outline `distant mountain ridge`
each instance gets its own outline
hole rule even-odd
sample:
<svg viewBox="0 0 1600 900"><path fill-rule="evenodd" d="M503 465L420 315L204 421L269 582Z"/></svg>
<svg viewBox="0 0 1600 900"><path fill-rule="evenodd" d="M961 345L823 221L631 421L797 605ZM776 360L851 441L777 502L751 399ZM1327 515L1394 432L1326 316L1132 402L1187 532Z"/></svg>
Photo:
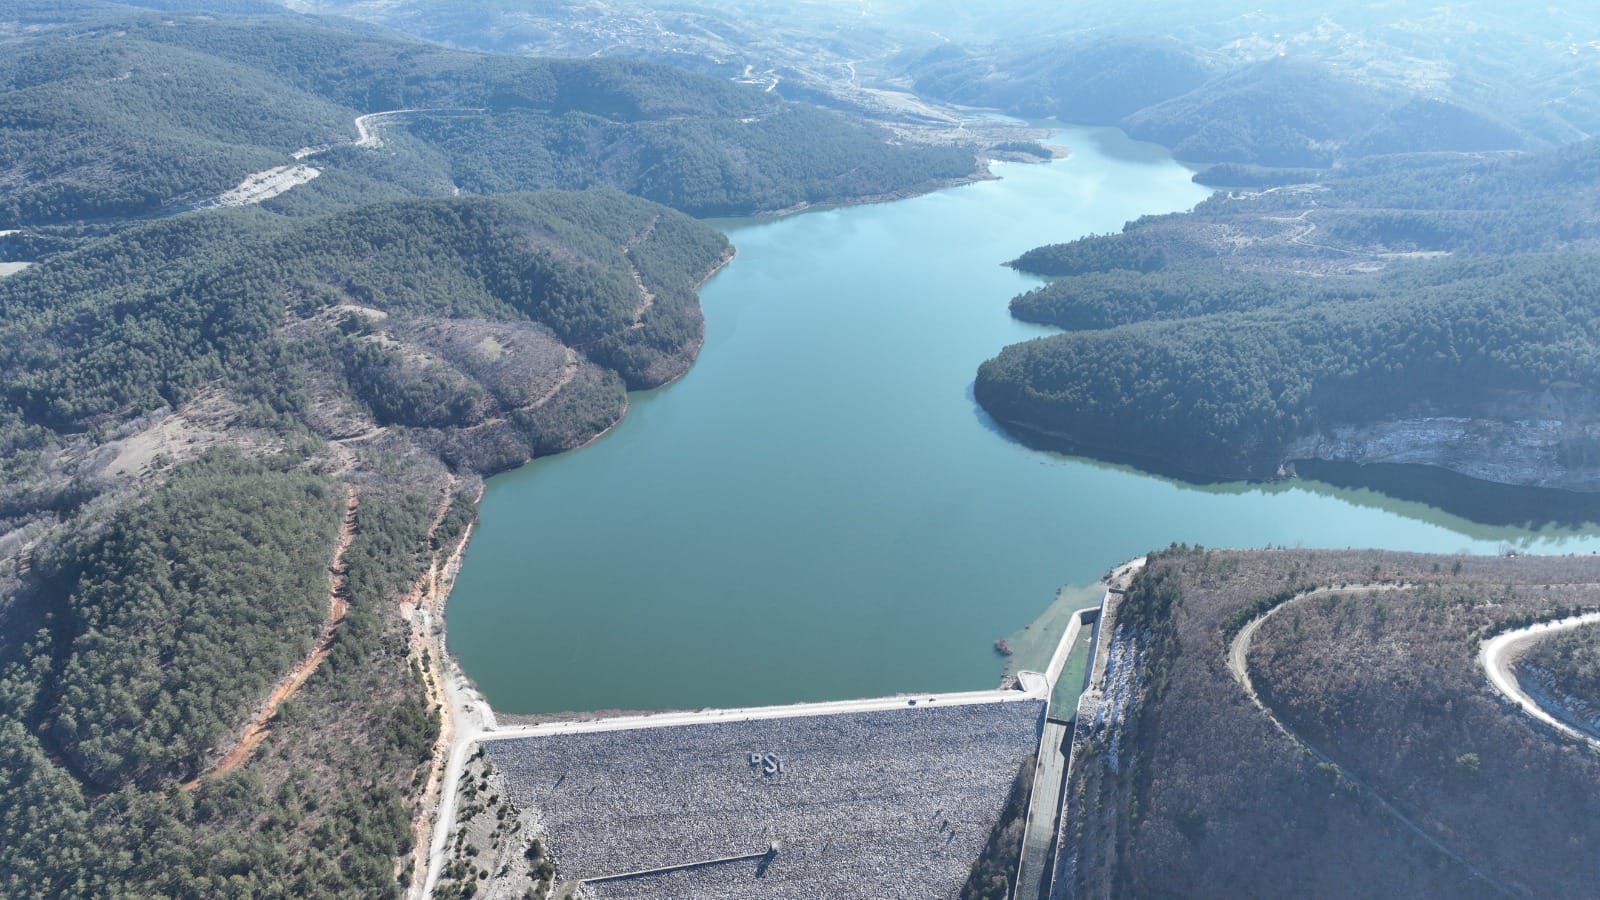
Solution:
<svg viewBox="0 0 1600 900"><path fill-rule="evenodd" d="M1079 7L1054 31L1044 30L986 42L952 43L901 59L897 68L928 96L1034 116L1121 126L1132 136L1166 145L1182 160L1293 167L1334 165L1377 154L1547 149L1600 133L1600 51L1578 38L1600 26L1592 9L1573 5L1540 14L1480 0L1433 8L1343 1L1320 5L1262 4L1245 9L1223 2L1156 2L1134 5L1102 3Z"/></svg>
<svg viewBox="0 0 1600 900"><path fill-rule="evenodd" d="M828 0L799 4L699 0L665 3L648 0L569 0L516 11L489 0L397 0L380 4L349 0L297 0L296 7L348 14L434 39L525 53L599 54L664 62L832 105L895 114L874 101L872 91L911 91L925 100L1084 124L1118 125L1134 136L1163 143L1184 160L1318 167L1375 154L1438 151L1538 150L1600 134L1600 52L1581 38L1600 27L1595 10L1577 3L1533 11L1490 0L1469 0L1438 7L1342 0L1310 6L1285 2L1240 5L1220 0L1156 0L1135 4L1096 0L1053 6L1009 0L982 6L930 0L867 4Z"/></svg>
<svg viewBox="0 0 1600 900"><path fill-rule="evenodd" d="M394 109L477 108L482 115L445 122L423 118L387 127L416 137L395 140L387 164L409 170L408 184L479 192L606 187L639 194L699 215L743 214L921 190L975 175L978 163L971 147L904 145L871 125L831 112L786 102L758 90L660 65L612 60L545 60L471 53L285 15L237 20L131 12L113 18L93 14L55 27L32 26L6 39L8 54L0 69L0 164L0 228L152 214L222 193L255 171L291 162L291 150L353 141L355 115ZM341 157L321 157L318 164L340 168Z"/></svg>

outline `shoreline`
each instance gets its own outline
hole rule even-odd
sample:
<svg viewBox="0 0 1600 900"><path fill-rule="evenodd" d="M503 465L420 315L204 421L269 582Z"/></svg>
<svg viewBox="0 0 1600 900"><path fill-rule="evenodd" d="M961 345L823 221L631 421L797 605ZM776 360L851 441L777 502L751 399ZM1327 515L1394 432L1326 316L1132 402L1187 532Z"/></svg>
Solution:
<svg viewBox="0 0 1600 900"><path fill-rule="evenodd" d="M418 900L428 897L438 881L441 866L435 864L454 825L454 785L459 781L468 748L473 747L481 736L497 729L498 722L492 706L450 651L444 614L478 522L477 515L487 491L487 479L481 479L473 502L474 516L453 549L442 561L437 554L408 599L412 608L401 615L412 622L412 642L423 671L425 696L439 712L439 731L414 826L411 881L404 896ZM576 452L603 438L624 421L632 400L629 390L615 420L601 431L560 453ZM683 369L649 391L666 387L690 372L704 343L704 316L699 333L692 343ZM693 286L696 292L737 257L737 248L730 244L728 252ZM447 483L443 511L448 508L455 481ZM563 721L574 721L570 714Z"/></svg>
<svg viewBox="0 0 1600 900"><path fill-rule="evenodd" d="M1316 477L1297 475L1294 468L1299 463L1357 466L1392 466L1434 470L1490 488L1517 491L1545 491L1567 495L1574 498L1600 497L1600 489L1591 490L1494 480L1446 466L1422 462L1355 461L1327 457L1292 455L1282 461L1277 470L1269 474L1236 470L1228 474L1213 470L1190 468L1165 457L1125 450L1105 441L1089 440L1080 435L999 415L979 402L979 406L1010 439L1033 450L1080 458L1099 464L1128 467L1141 474L1161 478L1196 487L1234 484L1255 486L1285 484L1301 480L1322 481ZM1374 490L1391 497L1404 498L1388 490L1360 485L1348 485L1360 489ZM1439 508L1438 504L1418 501ZM1486 524L1470 518L1474 524Z"/></svg>
<svg viewBox="0 0 1600 900"><path fill-rule="evenodd" d="M443 858L455 825L456 787L473 749L485 736L498 731L512 732L540 727L567 729L576 724L617 720L619 711L576 711L515 718L502 730L492 706L450 652L444 613L477 523L476 517L447 559L428 573L425 591L415 607L413 629L421 648L428 653L425 684L440 713L440 725L433 766L420 803L411 884L406 893L407 897L425 898L441 879ZM975 173L964 178L943 180L914 189L826 204L802 204L783 210L740 217L755 220L771 220L815 209L893 202L982 181L1000 180L983 160ZM686 364L669 378L645 391L668 387L691 371L705 343L705 325L703 315L699 335L686 348ZM605 428L560 453L571 453L594 444L623 422L632 404L630 390L615 420ZM730 244L729 251L693 285L697 292L738 256L738 248ZM623 715L622 719L705 714L656 711ZM479 510L488 486L481 484L473 508ZM915 697L931 695L908 694L895 696L896 703Z"/></svg>
<svg viewBox="0 0 1600 900"><path fill-rule="evenodd" d="M704 344L705 332L704 319L702 315L700 332L688 346L687 364L677 373L655 386L637 389L641 391L653 391L665 388L679 381L691 371ZM624 402L615 420L604 429L578 444L547 456L563 455L581 450L593 444L610 433L623 423L631 406L631 396L636 390L625 390ZM693 287L696 291L729 264L737 256L737 249L733 248ZM519 469L542 457L533 457L520 465L484 476L487 478ZM483 495L481 491L475 507L482 502Z"/></svg>
<svg viewBox="0 0 1600 900"><path fill-rule="evenodd" d="M480 477L486 480L495 476L518 470L542 458L572 453L588 447L607 435L622 424L631 406L631 395L636 392L653 391L668 387L685 377L692 369L704 344L705 335L703 314L699 334L685 346L687 363L678 371L657 385L634 389L625 389L623 404L615 419L603 429L578 443L553 453L530 457L519 464L485 473ZM695 292L737 257L737 248L732 249L704 276L694 286ZM474 507L481 503L482 495L481 491ZM581 350L568 348L582 354Z"/></svg>
<svg viewBox="0 0 1600 900"><path fill-rule="evenodd" d="M442 558L437 554L406 602L411 608L400 613L411 622L411 641L422 675L425 696L439 714L439 728L413 826L413 847L411 853L411 879L404 896L418 900L427 897L437 874L430 862L435 835L452 812L453 786L460 777L459 749L471 743L476 735L495 726L492 708L448 651L444 612L476 525L476 521L467 525L451 552ZM448 482L443 509L447 509L456 483ZM486 487L480 481L474 506L482 502Z"/></svg>
<svg viewBox="0 0 1600 900"><path fill-rule="evenodd" d="M972 174L958 178L937 179L929 185L848 199L814 202L806 201L773 211L761 211L740 215L705 217L713 220L730 219L749 219L763 222L776 220L808 212L896 202L911 199L970 184L1001 180L1001 176L993 174L989 166L989 161L984 161Z"/></svg>
<svg viewBox="0 0 1600 900"><path fill-rule="evenodd" d="M683 365L661 382L652 386L626 390L630 395L636 391L654 391L670 386L685 377L692 369L704 345L705 337L705 324L704 315L702 310L698 331L694 338L687 343L684 348ZM695 293L697 306L699 302L699 290L733 261L738 253L737 248L730 243L728 252L712 266L708 272L693 284L692 289ZM604 431L573 449L582 449L621 423L630 405L626 401L617 421ZM569 450L561 452L573 452Z"/></svg>
<svg viewBox="0 0 1600 900"><path fill-rule="evenodd" d="M729 249L722 259L715 264L705 275L696 282L693 289L697 292L697 302L699 289L709 282L713 277L719 273L728 265L732 263L738 254L738 247L729 242Z"/></svg>

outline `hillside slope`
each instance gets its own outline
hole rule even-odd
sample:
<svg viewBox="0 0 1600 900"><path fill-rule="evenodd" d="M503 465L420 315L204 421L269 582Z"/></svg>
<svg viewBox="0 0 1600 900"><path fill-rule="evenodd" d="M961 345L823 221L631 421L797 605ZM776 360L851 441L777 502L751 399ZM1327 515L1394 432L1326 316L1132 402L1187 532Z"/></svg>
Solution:
<svg viewBox="0 0 1600 900"><path fill-rule="evenodd" d="M584 444L621 418L628 388L657 385L685 371L701 344L696 286L732 254L723 235L671 209L611 191L387 202L328 215L287 218L256 210L191 213L131 228L0 282L6 349L0 356L0 428L7 474L0 514L0 755L9 761L0 789L0 892L8 896L392 896L405 884L439 726L433 656L419 609L432 572L460 549L481 475ZM266 724L267 736L241 769L213 778L197 777L230 750L268 692L319 640L329 620L334 629L310 676ZM328 578L346 495L355 503L337 582Z"/></svg>
<svg viewBox="0 0 1600 900"><path fill-rule="evenodd" d="M1091 0L1062 5L1003 0L977 6L946 0L881 0L864 6L858 2L752 3L747 0L560 0L525 9L487 0L293 0L296 8L346 14L459 46L577 56L598 54L663 62L902 122L960 116L939 103L994 109L1027 118L1122 126L1139 137L1159 138L1183 158L1300 165L1403 152L1533 149L1560 145L1600 131L1600 97L1593 90L1600 57L1577 36L1593 32L1600 21L1588 7L1566 3L1557 14L1505 5L1497 0L1466 0L1438 7L1342 0L1309 5L1271 1L1243 7L1227 0L1152 0L1136 4Z"/></svg>
<svg viewBox="0 0 1600 900"><path fill-rule="evenodd" d="M1537 725L1489 688L1476 659L1477 639L1497 629L1600 604L1593 565L1586 558L1469 559L1368 552L1224 552L1177 548L1154 556L1116 613L1111 663L1119 689L1090 700L1093 726L1081 729L1074 747L1070 856L1076 896L1583 897L1592 891L1600 760ZM1229 669L1229 652L1245 625L1275 607L1243 647L1245 669L1263 705L1258 707Z"/></svg>
<svg viewBox="0 0 1600 900"><path fill-rule="evenodd" d="M1548 711L1589 734L1600 735L1600 627L1589 625L1573 629L1538 641L1514 664L1518 681L1533 688Z"/></svg>
<svg viewBox="0 0 1600 900"><path fill-rule="evenodd" d="M6 38L8 59L0 70L0 166L0 229L170 212L223 193L254 172L292 163L294 150L354 143L356 115L402 109L447 110L450 116L417 114L382 125L384 131L410 131L418 140L399 140L384 149L417 193L490 192L607 187L645 196L699 215L733 215L922 190L975 175L978 163L970 147L905 145L860 120L781 99L747 87L659 65L612 60L549 60L471 53L288 15L246 19L128 13L27 30ZM343 152L316 156L318 168L359 172L372 164Z"/></svg>

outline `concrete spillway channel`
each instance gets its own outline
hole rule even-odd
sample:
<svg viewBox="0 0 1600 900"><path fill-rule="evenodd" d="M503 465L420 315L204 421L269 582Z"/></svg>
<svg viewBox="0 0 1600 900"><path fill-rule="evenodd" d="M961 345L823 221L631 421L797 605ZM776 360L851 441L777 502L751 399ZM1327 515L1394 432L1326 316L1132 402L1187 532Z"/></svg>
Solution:
<svg viewBox="0 0 1600 900"><path fill-rule="evenodd" d="M1017 878L1017 889L1014 895L1018 900L1033 900L1041 895L1041 885L1047 880L1054 861L1054 849L1059 811L1066 779L1067 762L1072 734L1071 725L1052 718L1046 720L1042 736Z"/></svg>
<svg viewBox="0 0 1600 900"><path fill-rule="evenodd" d="M1054 864L1060 811L1066 784L1076 710L1058 710L1052 706L1048 708L1040 742L1014 893L1015 900L1033 900L1041 896ZM1053 696L1067 655L1078 640L1083 628L1093 628L1100 615L1101 607L1091 607L1074 613L1047 673Z"/></svg>
<svg viewBox="0 0 1600 900"><path fill-rule="evenodd" d="M1076 710L1056 710L1053 703L1048 709L1041 739L1014 892L1015 900L1035 900L1045 895L1053 876L1065 790L1069 779L1069 765ZM1143 562L1140 558L1121 568L1113 579L1100 606L1087 608L1074 613L1046 671L1046 676L1053 696L1067 659L1083 628L1095 628L1106 602L1124 589ZM1081 677L1087 681L1093 666L1093 657Z"/></svg>

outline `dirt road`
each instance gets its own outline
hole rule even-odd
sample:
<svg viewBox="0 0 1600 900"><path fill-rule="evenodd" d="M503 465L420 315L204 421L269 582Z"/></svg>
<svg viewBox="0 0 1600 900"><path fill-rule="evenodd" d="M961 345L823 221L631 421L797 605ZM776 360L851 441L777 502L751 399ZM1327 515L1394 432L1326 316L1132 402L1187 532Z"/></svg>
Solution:
<svg viewBox="0 0 1600 900"><path fill-rule="evenodd" d="M186 790L193 789L202 780L234 771L247 762L269 733L269 724L280 706L300 689L329 654L336 631L348 612L348 603L343 595L344 583L343 557L354 536L358 495L354 488L348 488L346 496L345 518L338 537L330 567L329 613L322 634L308 655L277 684L252 721L245 726L239 740L223 757L194 779L180 786Z"/></svg>
<svg viewBox="0 0 1600 900"><path fill-rule="evenodd" d="M645 283L633 255L634 248L648 240L652 235L660 220L658 213L641 233L628 243L624 250L624 257L630 268L635 285L642 298L635 310L630 328L639 329L643 327L643 317L653 305L656 299L654 294Z"/></svg>
<svg viewBox="0 0 1600 900"><path fill-rule="evenodd" d="M1594 736L1573 727L1545 710L1522 689L1513 670L1515 663L1536 639L1566 630L1592 624L1600 624L1600 612L1594 612L1529 626L1499 635L1483 642L1480 652L1480 659L1491 684L1496 690L1520 706L1528 715L1566 735L1585 742L1600 751L1600 741Z"/></svg>
<svg viewBox="0 0 1600 900"><path fill-rule="evenodd" d="M1446 846L1422 828L1420 824L1400 810L1364 781L1356 777L1325 752L1310 744L1274 714L1257 693L1249 671L1248 656L1253 637L1266 620L1280 611L1308 597L1321 594L1345 594L1403 590L1405 585L1371 584L1334 588L1316 589L1299 594L1258 616L1245 625L1234 638L1229 647L1227 665L1234 678L1244 690L1254 704L1287 739L1318 761L1334 768L1341 779L1355 786L1406 829L1485 883L1509 896L1521 897L1526 894L1488 875L1467 859Z"/></svg>
<svg viewBox="0 0 1600 900"><path fill-rule="evenodd" d="M369 113L357 117L354 121L359 136L352 146L368 149L374 149L382 146L382 139L377 127L384 122L406 115L417 114L429 114L454 116L483 114L488 111L483 108L407 108Z"/></svg>
<svg viewBox="0 0 1600 900"><path fill-rule="evenodd" d="M207 201L197 204L195 208L206 209L249 206L269 200L318 177L322 170L304 164L304 160L327 152L337 146L352 146L365 149L375 149L383 146L379 126L389 120L409 114L472 115L485 113L483 108L414 108L382 111L360 115L353 120L358 137L353 141L336 144L301 148L290 154L295 163L249 174L235 187Z"/></svg>

